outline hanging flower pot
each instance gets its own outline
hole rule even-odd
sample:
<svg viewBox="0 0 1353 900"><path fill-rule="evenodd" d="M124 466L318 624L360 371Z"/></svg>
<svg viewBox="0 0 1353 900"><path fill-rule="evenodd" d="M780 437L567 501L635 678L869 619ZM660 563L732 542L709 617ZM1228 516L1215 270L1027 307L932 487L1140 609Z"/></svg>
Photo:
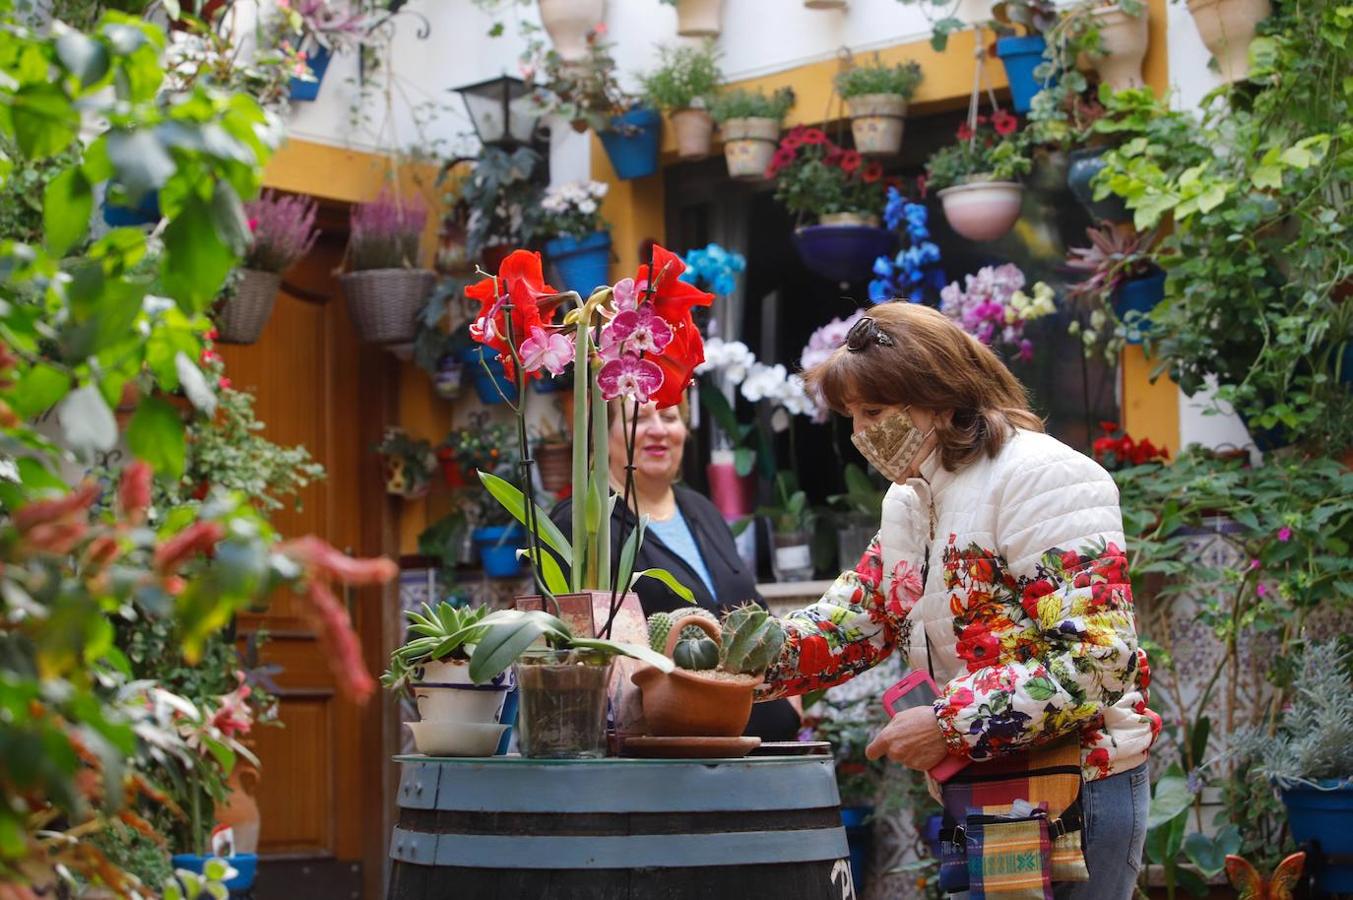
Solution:
<svg viewBox="0 0 1353 900"><path fill-rule="evenodd" d="M1092 10L1090 14L1096 19L1103 49L1103 54L1090 54L1091 62L1103 82L1116 91L1143 87L1145 83L1142 72L1142 67L1149 43L1149 28L1148 11L1144 4L1139 15L1131 15L1116 4Z"/></svg>
<svg viewBox="0 0 1353 900"><path fill-rule="evenodd" d="M718 37L721 32L721 24L723 0L677 0L677 34L683 37Z"/></svg>
<svg viewBox="0 0 1353 900"><path fill-rule="evenodd" d="M729 177L756 180L764 179L772 157L776 149L780 133L780 122L777 118L735 118L724 121L721 126Z"/></svg>
<svg viewBox="0 0 1353 900"><path fill-rule="evenodd" d="M961 236L974 241L984 242L996 240L1009 232L1020 216L1024 187L1016 182L998 182L980 181L947 188L939 192L943 210L950 227Z"/></svg>
<svg viewBox="0 0 1353 900"><path fill-rule="evenodd" d="M448 355L443 357L439 362L437 370L433 375L432 381L435 393L443 399L453 400L459 397L462 389L464 373L464 364L454 356Z"/></svg>
<svg viewBox="0 0 1353 900"><path fill-rule="evenodd" d="M416 336L418 315L425 305L435 282L435 273L425 269L390 268L358 271L342 274L340 279L347 302L349 313L360 340L367 343L382 344L412 343Z"/></svg>
<svg viewBox="0 0 1353 900"><path fill-rule="evenodd" d="M549 35L555 50L564 62L577 62L584 59L588 54L587 34L603 22L605 15L605 0L539 0L539 10L542 25Z"/></svg>
<svg viewBox="0 0 1353 900"><path fill-rule="evenodd" d="M1312 784L1294 784L1281 791L1282 800L1287 809L1289 826L1294 840L1300 845L1317 844L1328 862L1316 870L1316 882L1321 891L1339 895L1353 892L1353 779L1321 779Z"/></svg>
<svg viewBox="0 0 1353 900"><path fill-rule="evenodd" d="M1066 175L1066 184L1070 191L1095 220L1116 223L1132 221L1132 215L1123 199L1114 193L1100 201L1095 199L1092 184L1094 178L1106 165L1102 158L1107 148L1083 148L1071 152Z"/></svg>
<svg viewBox="0 0 1353 900"><path fill-rule="evenodd" d="M281 277L280 273L245 268L241 270L241 276L231 293L221 301L214 318L218 334L217 340L222 343L250 345L257 342L273 310Z"/></svg>
<svg viewBox="0 0 1353 900"><path fill-rule="evenodd" d="M613 118L610 129L600 133L599 137L617 175L621 180L631 180L648 176L657 172L662 119L656 110L640 107Z"/></svg>
<svg viewBox="0 0 1353 900"><path fill-rule="evenodd" d="M313 101L317 100L322 83L332 56L332 50L316 44L313 49L307 52L305 61L313 80L294 77L290 78L290 98L294 101Z"/></svg>
<svg viewBox="0 0 1353 900"><path fill-rule="evenodd" d="M855 147L861 154L878 155L892 155L900 152L908 102L901 94L865 94L847 98L846 103L850 118Z"/></svg>
<svg viewBox="0 0 1353 900"><path fill-rule="evenodd" d="M1044 86L1034 75L1035 69L1041 64L1046 43L1042 35L999 38L996 42L996 54L1004 65L1012 97L1012 106L1017 113L1029 113L1033 97L1039 93Z"/></svg>
<svg viewBox="0 0 1353 900"><path fill-rule="evenodd" d="M524 561L518 558L517 551L526 543L526 532L520 524L514 522L507 525L481 526L474 529L471 536L480 556L481 566L489 577L517 577L525 571Z"/></svg>
<svg viewBox="0 0 1353 900"><path fill-rule="evenodd" d="M572 446L569 442L554 440L540 442L535 451L536 461L542 487L550 493L557 494L565 489L571 482Z"/></svg>
<svg viewBox="0 0 1353 900"><path fill-rule="evenodd" d="M474 384L478 398L485 405L495 405L503 403L505 397L508 402L516 402L517 394L515 385L506 375L504 367L492 351L486 351L482 345L476 345L463 351L462 359L468 368Z"/></svg>
<svg viewBox="0 0 1353 900"><path fill-rule="evenodd" d="M682 159L688 160L703 159L709 155L712 147L713 119L710 113L703 109L688 108L672 111L671 118L676 140L678 156Z"/></svg>
<svg viewBox="0 0 1353 900"><path fill-rule="evenodd" d="M877 225L877 218L872 221L856 214L845 213L822 216L818 225L799 228L794 235L795 246L804 265L816 274L840 283L852 283L870 278L874 262L878 257L892 254L896 243L896 234Z"/></svg>
<svg viewBox="0 0 1353 900"><path fill-rule="evenodd" d="M1249 69L1249 47L1255 35L1258 23L1268 18L1272 11L1270 0L1188 0L1188 7L1203 42L1214 57L1223 82L1230 83L1247 77Z"/></svg>
<svg viewBox="0 0 1353 900"><path fill-rule="evenodd" d="M1145 315L1150 313L1164 298L1166 276L1163 271L1126 281L1120 287L1114 299L1114 310L1119 319L1126 322L1128 313L1135 312ZM1143 335L1150 329L1150 323L1139 321L1128 324L1126 342L1132 344L1142 344Z"/></svg>
<svg viewBox="0 0 1353 900"><path fill-rule="evenodd" d="M556 238L546 242L544 249L546 257L553 263L559 275L564 289L574 291L584 298L588 297L596 287L607 283L611 256L611 237L609 231L601 231L578 238L567 236Z"/></svg>

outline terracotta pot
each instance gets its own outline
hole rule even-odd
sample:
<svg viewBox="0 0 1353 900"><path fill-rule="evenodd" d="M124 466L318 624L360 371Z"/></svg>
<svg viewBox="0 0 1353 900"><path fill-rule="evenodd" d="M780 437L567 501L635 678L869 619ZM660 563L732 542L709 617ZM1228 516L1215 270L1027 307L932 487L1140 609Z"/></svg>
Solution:
<svg viewBox="0 0 1353 900"><path fill-rule="evenodd" d="M572 473L572 447L570 443L556 442L542 442L536 449L535 453L542 487L547 491L557 494L570 484Z"/></svg>
<svg viewBox="0 0 1353 900"><path fill-rule="evenodd" d="M542 24L549 36L557 53L565 62L576 62L584 59L588 53L587 36L590 31L603 22L605 15L605 0L539 0L539 7Z"/></svg>
<svg viewBox="0 0 1353 900"><path fill-rule="evenodd" d="M708 110L687 108L671 112L671 119L676 138L678 156L683 159L701 159L710 155L712 144L713 120Z"/></svg>
<svg viewBox="0 0 1353 900"><path fill-rule="evenodd" d="M216 809L215 818L218 824L231 827L234 831L236 853L256 853L258 848L261 819L256 797L260 776L256 768L246 762L241 762L234 767L226 783L229 790L224 803Z"/></svg>
<svg viewBox="0 0 1353 900"><path fill-rule="evenodd" d="M1019 218L1024 186L1013 182L988 182L984 181L950 187L939 192L945 216L953 230L961 236L974 241L993 241L1007 234Z"/></svg>
<svg viewBox="0 0 1353 900"><path fill-rule="evenodd" d="M1148 11L1144 6L1139 16L1131 16L1115 5L1093 10L1091 14L1097 18L1104 54L1092 56L1091 61L1103 82L1117 91L1145 86L1142 69L1149 42L1149 26Z"/></svg>
<svg viewBox="0 0 1353 900"><path fill-rule="evenodd" d="M642 666L631 677L641 691L644 715L650 735L660 736L736 737L742 734L750 717L754 689L761 681L750 679L742 682L722 681L678 668L667 675L652 666ZM700 627L716 641L720 640L719 626L700 616L688 616L673 623L665 650L670 657L681 632L688 624Z"/></svg>
<svg viewBox="0 0 1353 900"><path fill-rule="evenodd" d="M716 37L720 35L723 0L677 0L677 34L684 37Z"/></svg>
<svg viewBox="0 0 1353 900"><path fill-rule="evenodd" d="M901 94L867 94L847 98L846 103L850 118L855 147L861 154L876 155L892 155L900 152L908 102Z"/></svg>
<svg viewBox="0 0 1353 900"><path fill-rule="evenodd" d="M1255 35L1257 24L1270 16L1272 9L1270 0L1188 0L1188 7L1204 43L1215 58L1222 80L1228 83L1247 77L1249 68L1248 50Z"/></svg>
<svg viewBox="0 0 1353 900"><path fill-rule="evenodd" d="M761 117L729 119L722 123L721 129L725 143L724 150L730 177L757 180L763 180L778 143L781 123L775 119Z"/></svg>

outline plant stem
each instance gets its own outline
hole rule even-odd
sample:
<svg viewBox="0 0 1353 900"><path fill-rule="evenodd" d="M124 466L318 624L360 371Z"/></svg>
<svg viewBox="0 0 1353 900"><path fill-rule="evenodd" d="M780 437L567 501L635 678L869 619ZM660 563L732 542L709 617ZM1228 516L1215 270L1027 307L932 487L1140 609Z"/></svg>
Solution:
<svg viewBox="0 0 1353 900"><path fill-rule="evenodd" d="M636 396L634 403L634 413L626 439L626 474L623 493L622 522L627 524L630 513L629 505L632 497L634 501L635 528L639 527L638 512L638 497L634 481L634 457L637 438L637 428L640 411L640 403ZM617 554L613 564L614 568L608 617L603 630L606 638L610 637L613 622L620 607L617 597L623 594L619 582L620 554ZM622 430L625 424L622 402ZM622 530L621 544L623 548L625 538Z"/></svg>
<svg viewBox="0 0 1353 900"><path fill-rule="evenodd" d="M551 604L558 612L558 604L546 584L542 573L541 546L538 530L532 468L534 462L531 455L525 420L527 405L526 378L517 348L512 317L514 306L509 297L503 308L507 344L514 366L514 382L518 396L518 405L514 408L519 448L519 468L523 481L523 492L526 499L524 512L530 550L532 576L545 603ZM495 294L498 290L498 279L494 277Z"/></svg>
<svg viewBox="0 0 1353 900"><path fill-rule="evenodd" d="M588 491L588 455L589 441L588 416L590 409L589 387L593 380L589 355L589 323L585 320L586 306L580 302L580 315L584 317L578 324L575 336L575 363L572 464L572 531L573 565L570 572L571 587L574 592L582 591L585 568L591 564L586 526L586 503Z"/></svg>
<svg viewBox="0 0 1353 900"><path fill-rule="evenodd" d="M589 493L595 488L598 495L600 508L598 516L594 574L596 590L609 590L610 560L612 552L609 479L609 445L607 411L600 387L594 382L591 389L591 423L593 450L593 468L590 474ZM599 335L595 340L599 343Z"/></svg>

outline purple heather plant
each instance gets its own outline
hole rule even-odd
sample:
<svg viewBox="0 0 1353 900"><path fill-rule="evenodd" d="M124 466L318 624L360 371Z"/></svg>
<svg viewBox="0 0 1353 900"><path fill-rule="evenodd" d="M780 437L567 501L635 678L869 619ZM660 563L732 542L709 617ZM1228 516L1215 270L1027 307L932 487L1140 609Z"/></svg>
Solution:
<svg viewBox="0 0 1353 900"><path fill-rule="evenodd" d="M393 198L387 193L382 193L378 199L370 203L355 204L351 213L347 260L352 271L393 268L416 267L418 262L420 238L426 221L427 208L418 196L401 199Z"/></svg>
<svg viewBox="0 0 1353 900"><path fill-rule="evenodd" d="M312 198L266 191L257 199L244 205L252 233L252 242L244 258L244 268L280 273L308 253L320 233L314 226L318 203Z"/></svg>

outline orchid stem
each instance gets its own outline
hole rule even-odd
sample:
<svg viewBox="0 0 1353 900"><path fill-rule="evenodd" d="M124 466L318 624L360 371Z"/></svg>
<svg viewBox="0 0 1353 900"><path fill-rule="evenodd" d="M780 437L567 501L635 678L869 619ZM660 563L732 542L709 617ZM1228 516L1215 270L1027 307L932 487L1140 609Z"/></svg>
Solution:
<svg viewBox="0 0 1353 900"><path fill-rule="evenodd" d="M526 499L524 513L530 551L532 576L542 597L542 605L552 605L558 613L558 603L548 588L542 574L541 546L538 531L532 469L534 461L531 455L525 420L527 402L525 374L515 341L512 313L514 308L510 298L503 307L505 324L506 341L514 369L513 377L518 396L518 405L514 407L520 456L518 465L523 481L523 493ZM495 294L498 289L498 282L495 277Z"/></svg>

